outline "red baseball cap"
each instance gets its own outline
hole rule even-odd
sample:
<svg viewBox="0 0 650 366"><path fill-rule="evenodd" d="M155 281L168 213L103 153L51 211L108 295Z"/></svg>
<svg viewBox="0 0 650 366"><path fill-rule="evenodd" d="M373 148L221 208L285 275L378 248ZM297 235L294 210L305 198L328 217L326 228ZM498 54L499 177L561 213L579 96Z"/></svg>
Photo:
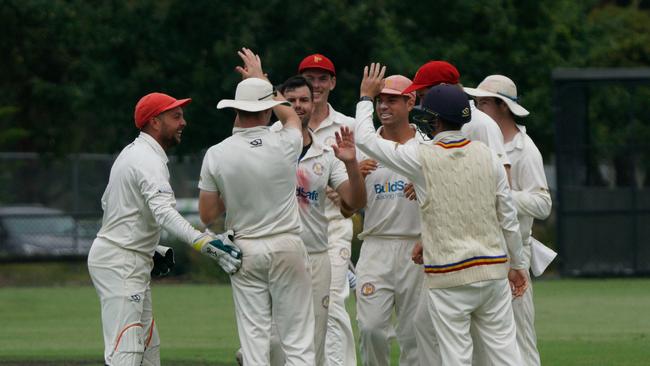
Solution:
<svg viewBox="0 0 650 366"><path fill-rule="evenodd" d="M138 129L140 129L152 118L168 110L178 107L183 107L191 102L191 98L183 99L178 100L166 94L154 92L146 95L140 99L136 105L134 113L135 124Z"/></svg>
<svg viewBox="0 0 650 366"><path fill-rule="evenodd" d="M298 73L302 73L305 69L319 69L327 71L334 76L336 75L335 69L334 65L330 59L325 56L321 54L313 54L304 58L300 63L298 69Z"/></svg>
<svg viewBox="0 0 650 366"><path fill-rule="evenodd" d="M449 63L444 61L430 61L420 67L416 73L412 84L403 91L402 94L406 94L422 88L434 86L442 83L451 84L458 84L460 75L456 67Z"/></svg>

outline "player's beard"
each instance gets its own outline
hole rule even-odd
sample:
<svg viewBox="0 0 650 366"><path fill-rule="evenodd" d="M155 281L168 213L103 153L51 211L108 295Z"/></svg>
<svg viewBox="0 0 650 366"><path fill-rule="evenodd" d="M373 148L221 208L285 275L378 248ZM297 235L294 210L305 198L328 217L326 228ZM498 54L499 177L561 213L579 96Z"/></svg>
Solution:
<svg viewBox="0 0 650 366"><path fill-rule="evenodd" d="M182 130L175 129L163 127L161 135L162 145L167 149L177 145L180 143L181 139L179 132L182 132Z"/></svg>

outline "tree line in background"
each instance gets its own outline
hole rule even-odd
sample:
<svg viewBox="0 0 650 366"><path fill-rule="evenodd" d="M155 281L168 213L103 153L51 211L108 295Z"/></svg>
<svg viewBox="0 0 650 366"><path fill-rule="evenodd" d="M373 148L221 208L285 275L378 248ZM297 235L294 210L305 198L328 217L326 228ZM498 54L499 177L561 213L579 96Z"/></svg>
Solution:
<svg viewBox="0 0 650 366"><path fill-rule="evenodd" d="M337 68L337 87L331 96L334 107L347 114L353 114L363 66L374 60L388 65L389 74L399 73L412 78L419 66L431 59L447 60L458 67L463 85L476 86L487 74L507 74L517 83L524 105L532 114L525 122L545 157L553 153L553 137L551 71L558 67L630 67L650 65L650 1L583 1L561 0L535 1L496 0L492 1L458 0L411 2L395 0L355 1L336 0L289 3L277 0L255 1L108 0L99 2L79 0L0 0L0 43L3 55L0 59L0 151L37 151L58 156L75 152L116 153L137 134L132 118L134 105L146 92L161 91L177 97L192 97L194 102L185 109L188 122L181 145L173 151L180 155L197 153L230 135L234 113L214 109L219 98L232 98L239 76L233 69L240 62L235 51L244 45L259 53L273 83L279 83L296 72L298 63L306 55L317 52L330 56ZM647 121L624 114L611 116L596 127L596 138L625 141L632 136L640 140L650 135ZM593 107L596 115L620 101L641 111L648 105L647 93L639 97L622 90Z"/></svg>

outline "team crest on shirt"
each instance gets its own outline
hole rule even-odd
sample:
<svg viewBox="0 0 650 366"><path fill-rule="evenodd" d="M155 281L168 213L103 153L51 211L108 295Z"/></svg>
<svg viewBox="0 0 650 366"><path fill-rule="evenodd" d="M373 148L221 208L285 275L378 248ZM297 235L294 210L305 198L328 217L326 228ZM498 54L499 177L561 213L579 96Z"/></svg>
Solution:
<svg viewBox="0 0 650 366"><path fill-rule="evenodd" d="M318 162L315 162L312 167L313 172L317 175L320 176L324 173L323 172L324 169L322 164Z"/></svg>
<svg viewBox="0 0 650 366"><path fill-rule="evenodd" d="M361 288L361 294L365 296L367 296L372 295L375 291L375 285L369 282L365 282Z"/></svg>
<svg viewBox="0 0 650 366"><path fill-rule="evenodd" d="M345 260L349 259L351 255L350 250L346 248L341 248L340 253L339 253L341 258Z"/></svg>
<svg viewBox="0 0 650 366"><path fill-rule="evenodd" d="M327 295L322 298L321 303L322 307L327 309L329 306L329 295Z"/></svg>
<svg viewBox="0 0 650 366"><path fill-rule="evenodd" d="M334 136L330 136L326 138L324 143L325 145L325 146L329 147L335 144L336 142L335 138Z"/></svg>

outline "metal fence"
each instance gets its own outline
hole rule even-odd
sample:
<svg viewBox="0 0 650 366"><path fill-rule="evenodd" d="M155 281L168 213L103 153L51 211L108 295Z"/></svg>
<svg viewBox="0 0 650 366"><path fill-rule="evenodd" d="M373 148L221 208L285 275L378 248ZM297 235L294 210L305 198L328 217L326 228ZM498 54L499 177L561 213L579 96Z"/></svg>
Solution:
<svg viewBox="0 0 650 366"><path fill-rule="evenodd" d="M59 158L33 153L0 153L0 261L55 259L81 259L85 257L101 224L101 197L108 181L111 166L116 155L80 154ZM171 173L171 183L177 198L179 210L196 225L197 215L198 179L202 156L172 157L168 165Z"/></svg>
<svg viewBox="0 0 650 366"><path fill-rule="evenodd" d="M650 114L650 68L637 69L560 69L553 72L554 92L554 116L556 132L557 204L557 235L561 272L566 275L650 275Z"/></svg>

